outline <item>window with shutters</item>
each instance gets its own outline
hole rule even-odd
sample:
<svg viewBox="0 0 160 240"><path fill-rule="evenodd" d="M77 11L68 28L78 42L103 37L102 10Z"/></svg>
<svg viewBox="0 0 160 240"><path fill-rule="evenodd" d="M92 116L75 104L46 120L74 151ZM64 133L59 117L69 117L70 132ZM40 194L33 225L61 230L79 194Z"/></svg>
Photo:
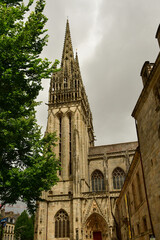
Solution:
<svg viewBox="0 0 160 240"><path fill-rule="evenodd" d="M139 195L139 200L141 204L143 200L142 190L142 186L139 173L136 174L137 182L138 189Z"/></svg>

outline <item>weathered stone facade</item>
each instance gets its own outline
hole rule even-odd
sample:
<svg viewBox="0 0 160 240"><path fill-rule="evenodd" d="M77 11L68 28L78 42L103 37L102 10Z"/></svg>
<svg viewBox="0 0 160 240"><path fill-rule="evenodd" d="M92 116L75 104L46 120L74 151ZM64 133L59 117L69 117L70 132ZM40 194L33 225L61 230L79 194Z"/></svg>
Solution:
<svg viewBox="0 0 160 240"><path fill-rule="evenodd" d="M135 154L129 170L122 189L119 197L117 201L116 217L118 225L119 239L127 240L129 239L148 240L150 235L153 233L151 223L150 214L146 192L141 161L141 156L138 148Z"/></svg>
<svg viewBox="0 0 160 240"><path fill-rule="evenodd" d="M154 64L147 62L144 64L141 73L142 78L144 87L140 96L138 100L132 115L136 119L137 131L140 149L141 154L142 158L142 166L144 170L144 177L146 185L148 201L149 201L149 207L151 215L152 222L154 234L156 239L160 239L160 216L159 212L160 208L160 52ZM160 25L156 35L156 37L160 46Z"/></svg>
<svg viewBox="0 0 160 240"><path fill-rule="evenodd" d="M74 57L72 46L68 21L67 20L65 39L61 65L61 70L52 76L49 93L48 116L47 132L52 132L56 131L59 141L54 150L61 163L62 170L58 172L59 182L48 192L43 192L42 196L44 201L39 203L36 217L35 236L35 240L51 240L60 238L73 240L84 239L101 239L105 240L116 239L115 216L115 204L118 197L126 175L130 166L134 154L137 147L137 142L125 143L94 147L94 136L92 120L92 116L82 80L78 60L78 56Z"/></svg>

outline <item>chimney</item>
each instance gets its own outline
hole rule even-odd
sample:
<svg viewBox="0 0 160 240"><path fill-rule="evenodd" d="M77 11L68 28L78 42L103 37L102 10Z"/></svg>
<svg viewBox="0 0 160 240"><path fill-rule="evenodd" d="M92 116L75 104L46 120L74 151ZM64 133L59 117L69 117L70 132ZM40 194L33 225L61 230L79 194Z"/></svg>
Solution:
<svg viewBox="0 0 160 240"><path fill-rule="evenodd" d="M160 48L160 23L159 26L157 30L157 32L155 38L157 38L159 46Z"/></svg>
<svg viewBox="0 0 160 240"><path fill-rule="evenodd" d="M149 62L150 61L146 61L143 66L140 74L142 78L143 85L144 87L146 83L149 77L149 76L154 64Z"/></svg>

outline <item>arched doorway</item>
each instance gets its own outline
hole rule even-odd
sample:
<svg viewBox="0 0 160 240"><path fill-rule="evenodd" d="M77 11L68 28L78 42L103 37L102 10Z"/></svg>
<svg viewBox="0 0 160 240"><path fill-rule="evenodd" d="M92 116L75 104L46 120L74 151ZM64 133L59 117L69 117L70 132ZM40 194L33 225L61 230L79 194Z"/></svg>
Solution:
<svg viewBox="0 0 160 240"><path fill-rule="evenodd" d="M85 230L84 235L85 233L84 239L89 240L108 240L109 238L109 231L108 226L106 221L101 215L97 213L92 213L88 218L85 225Z"/></svg>

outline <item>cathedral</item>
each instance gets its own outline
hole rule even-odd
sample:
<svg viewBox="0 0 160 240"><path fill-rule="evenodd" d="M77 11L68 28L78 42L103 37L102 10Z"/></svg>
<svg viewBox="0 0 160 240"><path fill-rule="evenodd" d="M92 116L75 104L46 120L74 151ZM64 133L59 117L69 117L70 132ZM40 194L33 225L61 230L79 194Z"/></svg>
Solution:
<svg viewBox="0 0 160 240"><path fill-rule="evenodd" d="M48 120L46 133L51 133L56 132L59 140L57 145L54 150L61 163L61 169L58 173L59 181L50 191L41 193L44 201L39 202L36 217L35 236L35 240L54 240L62 238L67 240L110 240L116 239L116 220L115 216L116 202L119 195L136 149L138 145L137 142L132 142L99 146L94 146L94 134L91 111L84 85L81 77L81 73L77 53L74 55L71 38L69 23L67 19L64 44L61 63L61 70L53 74L51 78L49 93L48 110Z"/></svg>

